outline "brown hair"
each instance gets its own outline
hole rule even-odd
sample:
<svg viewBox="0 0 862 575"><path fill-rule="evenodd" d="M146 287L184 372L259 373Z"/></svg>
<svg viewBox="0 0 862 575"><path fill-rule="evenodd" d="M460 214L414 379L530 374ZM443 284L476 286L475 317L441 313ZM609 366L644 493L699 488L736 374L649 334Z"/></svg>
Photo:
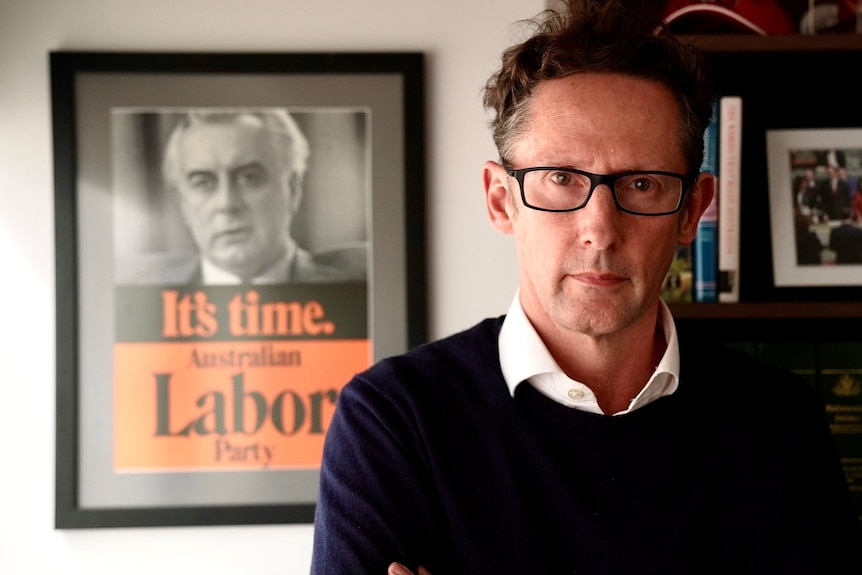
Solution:
<svg viewBox="0 0 862 575"><path fill-rule="evenodd" d="M668 33L650 0L560 0L565 5L559 10L546 10L534 19L520 22L534 32L524 41L503 51L501 68L487 81L484 90L484 106L495 113L491 124L494 140L503 163L510 159L511 147L526 127L532 92L540 82L586 72L605 72L623 74L660 82L674 94L679 105L681 133L680 137L689 173L697 173L703 158L703 134L711 116L712 86L700 53L691 46L683 44Z"/></svg>

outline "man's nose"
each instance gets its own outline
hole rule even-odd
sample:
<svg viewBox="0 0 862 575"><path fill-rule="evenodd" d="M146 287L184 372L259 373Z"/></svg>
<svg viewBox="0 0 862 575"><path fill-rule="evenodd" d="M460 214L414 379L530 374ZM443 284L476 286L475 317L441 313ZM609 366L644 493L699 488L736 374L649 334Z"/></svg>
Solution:
<svg viewBox="0 0 862 575"><path fill-rule="evenodd" d="M600 214L615 215L619 212L613 192L608 184L602 183L595 186L589 199L587 204L581 211L592 208Z"/></svg>
<svg viewBox="0 0 862 575"><path fill-rule="evenodd" d="M216 204L223 209L236 209L242 205L242 201L241 192L236 182L230 177L223 176L219 178L218 187L216 191L215 198Z"/></svg>
<svg viewBox="0 0 862 575"><path fill-rule="evenodd" d="M605 184L599 184L593 191L587 205L576 212L577 223L581 244L603 250L613 248L621 239L622 213L617 206L611 189Z"/></svg>

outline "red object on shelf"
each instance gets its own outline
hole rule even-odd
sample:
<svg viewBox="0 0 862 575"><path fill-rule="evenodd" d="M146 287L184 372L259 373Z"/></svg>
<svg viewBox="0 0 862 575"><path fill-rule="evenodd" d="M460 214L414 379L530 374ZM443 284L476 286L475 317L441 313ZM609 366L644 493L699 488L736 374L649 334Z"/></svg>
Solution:
<svg viewBox="0 0 862 575"><path fill-rule="evenodd" d="M741 33L767 35L790 35L798 33L798 27L785 8L776 0L714 0L710 1L688 0L669 0L663 11L664 19L672 33L684 34L725 33Z"/></svg>

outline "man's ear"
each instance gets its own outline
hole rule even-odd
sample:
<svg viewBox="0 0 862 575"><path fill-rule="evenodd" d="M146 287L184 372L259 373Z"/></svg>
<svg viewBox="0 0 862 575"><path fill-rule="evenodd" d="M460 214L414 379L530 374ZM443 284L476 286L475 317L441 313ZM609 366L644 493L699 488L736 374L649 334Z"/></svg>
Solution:
<svg viewBox="0 0 862 575"><path fill-rule="evenodd" d="M686 198L686 204L683 211L678 240L679 245L687 245L693 242L697 231L697 225L717 193L716 188L716 179L712 174L705 172L700 174Z"/></svg>
<svg viewBox="0 0 862 575"><path fill-rule="evenodd" d="M297 213L301 203L303 191L302 188L303 179L301 175L295 172L291 172L290 174L284 176L285 181L284 184L287 191L287 209L291 215Z"/></svg>
<svg viewBox="0 0 862 575"><path fill-rule="evenodd" d="M182 220L186 227L190 229L191 228L187 202L181 191L173 184L169 184L168 189L170 196L174 200L175 204L179 211Z"/></svg>
<svg viewBox="0 0 862 575"><path fill-rule="evenodd" d="M492 161L487 161L483 168L483 183L485 192L486 206L489 218L493 226L502 233L507 234L513 233L513 222L516 215L515 207L508 187L509 177L502 165Z"/></svg>

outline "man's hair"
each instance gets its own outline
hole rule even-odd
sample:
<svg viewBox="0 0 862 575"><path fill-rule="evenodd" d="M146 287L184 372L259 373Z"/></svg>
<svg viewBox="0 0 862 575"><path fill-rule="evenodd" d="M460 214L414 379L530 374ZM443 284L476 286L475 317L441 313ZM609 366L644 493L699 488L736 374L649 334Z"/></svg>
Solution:
<svg viewBox="0 0 862 575"><path fill-rule="evenodd" d="M495 143L503 163L511 161L512 147L526 128L529 118L532 93L540 82L588 72L622 74L659 82L668 88L677 99L680 115L680 137L688 172L697 173L703 158L703 135L712 114L713 91L702 57L696 49L680 42L669 34L652 2L645 0L561 0L562 8L546 10L534 19L520 22L534 31L525 41L504 51L500 69L488 79L484 89L484 106L495 113L491 123Z"/></svg>
<svg viewBox="0 0 862 575"><path fill-rule="evenodd" d="M283 165L290 174L301 179L306 171L310 145L291 115L285 109L199 109L186 112L172 130L164 149L162 168L165 179L173 187L183 175L179 173L178 158L178 148L181 135L190 127L203 124L230 124L239 122L244 118L257 119L261 124L260 128L273 135L273 140L281 149Z"/></svg>

